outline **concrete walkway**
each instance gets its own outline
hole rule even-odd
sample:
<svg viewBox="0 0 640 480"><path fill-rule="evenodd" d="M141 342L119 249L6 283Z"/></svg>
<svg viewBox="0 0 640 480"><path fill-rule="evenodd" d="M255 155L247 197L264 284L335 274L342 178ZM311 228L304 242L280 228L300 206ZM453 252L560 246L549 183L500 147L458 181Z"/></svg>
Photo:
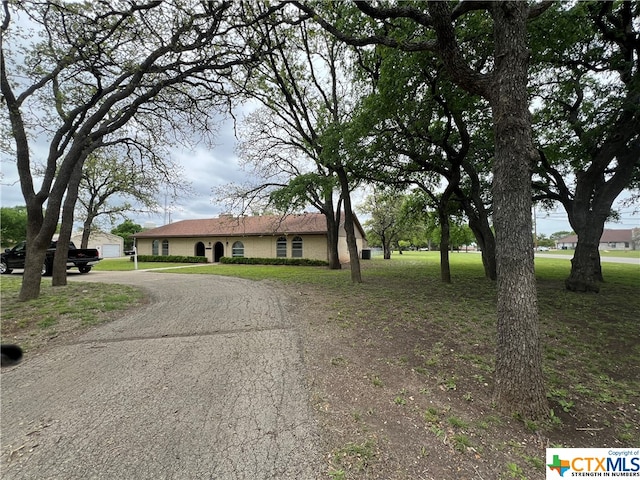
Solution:
<svg viewBox="0 0 640 480"><path fill-rule="evenodd" d="M149 272L93 272L70 280L140 285L151 293L150 304L34 357L27 356L22 364L2 371L2 452L1 477L9 479L309 479L324 478L317 425L312 417L299 336L288 301L267 285L235 278L204 275L161 274Z"/></svg>

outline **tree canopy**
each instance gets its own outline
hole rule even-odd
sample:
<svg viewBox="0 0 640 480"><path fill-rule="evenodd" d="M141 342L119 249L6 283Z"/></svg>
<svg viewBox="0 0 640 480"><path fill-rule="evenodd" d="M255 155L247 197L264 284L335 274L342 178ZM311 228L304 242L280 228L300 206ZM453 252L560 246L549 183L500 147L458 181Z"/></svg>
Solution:
<svg viewBox="0 0 640 480"><path fill-rule="evenodd" d="M195 129L203 136L212 131L210 112L225 109L229 103L229 80L239 65L257 62L264 50L261 44L247 43L242 27L256 20L241 4L229 2L126 2L121 5L105 1L89 3L35 2L13 5L23 11L43 34L33 39L24 58L17 62L9 2L3 1L0 88L7 108L2 110L11 125L14 141L13 147L28 214L27 239L27 260L20 298L24 300L39 296L40 266L59 217L65 196L72 203L83 165L90 152L115 144L126 145L131 155L159 157L153 147L184 139ZM35 137L48 144L48 152L43 162L41 186L35 186L31 143ZM70 204L67 209L67 222L73 211Z"/></svg>
<svg viewBox="0 0 640 480"><path fill-rule="evenodd" d="M7 247L12 246L22 241L26 240L27 222L27 210L25 206L17 206L13 207L0 207L0 238L2 247Z"/></svg>

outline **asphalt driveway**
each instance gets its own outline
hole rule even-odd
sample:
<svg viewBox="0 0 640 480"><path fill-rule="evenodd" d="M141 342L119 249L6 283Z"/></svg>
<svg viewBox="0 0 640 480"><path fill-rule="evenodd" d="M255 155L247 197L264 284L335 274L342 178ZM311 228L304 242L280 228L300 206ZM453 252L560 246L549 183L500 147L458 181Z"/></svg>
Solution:
<svg viewBox="0 0 640 480"><path fill-rule="evenodd" d="M142 286L150 292L150 304L46 351L2 372L1 410L2 478L16 479L323 479L318 429L311 410L305 376L300 333L295 324L295 312L280 293L263 282L253 282L235 278L201 275L163 274L148 272L94 272L77 278L82 281L124 283Z"/></svg>

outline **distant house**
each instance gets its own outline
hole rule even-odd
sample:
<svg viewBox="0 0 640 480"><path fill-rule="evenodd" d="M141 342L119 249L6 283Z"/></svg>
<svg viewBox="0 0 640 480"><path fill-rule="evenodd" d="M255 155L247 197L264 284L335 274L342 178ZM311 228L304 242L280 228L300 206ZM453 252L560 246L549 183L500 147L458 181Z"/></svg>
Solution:
<svg viewBox="0 0 640 480"><path fill-rule="evenodd" d="M114 258L124 256L124 241L123 237L104 232L96 231L92 231L90 234L87 248L97 248L102 258ZM77 248L80 248L82 239L83 232L79 231L72 235L71 240Z"/></svg>
<svg viewBox="0 0 640 480"><path fill-rule="evenodd" d="M325 214L315 213L305 213L282 216L275 215L234 217L229 215L222 215L218 218L180 221L135 234L138 255L163 255L204 256L211 262L218 262L222 256L231 257L272 258L280 257L328 260L328 238ZM346 234L343 223L339 230L338 253L341 262L348 262L349 258L346 240ZM359 253L366 245L365 233L356 219L356 241Z"/></svg>
<svg viewBox="0 0 640 480"><path fill-rule="evenodd" d="M640 249L640 229L636 228L634 229L621 229L619 230L605 229L600 239L599 250L635 250ZM556 247L559 249L575 249L577 244L578 239L577 235L570 235L556 240Z"/></svg>

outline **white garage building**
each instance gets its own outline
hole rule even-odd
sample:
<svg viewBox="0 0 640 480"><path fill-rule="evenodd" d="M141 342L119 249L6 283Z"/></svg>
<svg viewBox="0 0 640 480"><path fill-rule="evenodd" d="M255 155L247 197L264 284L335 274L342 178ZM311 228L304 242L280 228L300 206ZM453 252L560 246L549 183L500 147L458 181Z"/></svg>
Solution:
<svg viewBox="0 0 640 480"><path fill-rule="evenodd" d="M124 256L124 239L119 236L104 232L97 231L93 231L90 235L87 248L94 248L99 250L101 258L115 258ZM82 230L72 235L71 240L76 246L78 248L80 248L82 237Z"/></svg>

